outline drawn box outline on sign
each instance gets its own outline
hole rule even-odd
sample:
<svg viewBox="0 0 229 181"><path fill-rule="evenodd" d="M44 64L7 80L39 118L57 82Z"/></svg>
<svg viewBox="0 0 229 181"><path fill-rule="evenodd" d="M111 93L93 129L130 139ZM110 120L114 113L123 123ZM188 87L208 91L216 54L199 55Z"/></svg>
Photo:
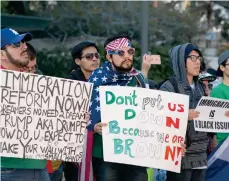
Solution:
<svg viewBox="0 0 229 181"><path fill-rule="evenodd" d="M176 95L182 96L182 98L184 98L182 103L186 103L186 112L184 117L186 117L187 119L184 118L182 121L185 119L185 123L183 122L186 126L184 126L182 134L184 134L182 137L185 139L187 128L188 119L189 102L189 98L187 95L183 95L169 92L155 90L151 90L143 88L127 87L121 86L100 86L100 101L102 101L102 98L105 102L105 97L106 97L105 93L106 89L107 91L111 91L113 90L115 95L120 96L121 91L126 93L127 94L121 96L129 95L124 91L121 90L124 89L129 89L129 93L132 93L134 89L135 90L137 89L149 92L150 90L152 96L154 91L161 94L161 93L168 96L171 96L172 93L174 97ZM109 152L109 156L110 156L108 160L104 150L103 152L104 156L104 160L108 162L122 163L126 164L122 161L118 161L114 159L111 159L111 152ZM101 122L107 123L110 121L106 120L102 120L103 119L105 110L103 112L102 109L104 109L105 103L104 101L104 105L100 103L101 110ZM103 135L104 136L106 136L106 134L111 134L113 133L109 133L108 128L109 124L108 126L104 128ZM105 150L107 149L108 145L105 145L105 139L103 139L103 147L105 147ZM140 166L147 167L154 167L151 165L142 165ZM141 165L139 164L129 163L127 164L133 165ZM180 171L180 167L177 171L174 171L179 173ZM181 156L178 158L180 158L179 163L181 162ZM166 168L167 170L173 171L173 170ZM148 96L141 96L142 98ZM165 169L165 168L161 168L160 166L160 169ZM114 114L117 114L113 112L111 112ZM114 119L115 121L115 118L112 118L112 120ZM111 138L108 140L111 141ZM108 90L111 88L112 90ZM102 92L104 93L102 96ZM125 158L126 160L129 158ZM117 113L119 112L117 111L116 111ZM181 134L180 132L179 136ZM123 118L122 121L124 120ZM174 133L176 132L175 130ZM118 88L118 92L117 90Z"/></svg>
<svg viewBox="0 0 229 181"><path fill-rule="evenodd" d="M86 119L84 119L85 117L80 117L80 116L84 114L89 111L93 88L93 83L81 81L62 78L43 75L34 74L30 73L20 72L8 70L2 70L1 68L0 73L1 77L0 80L1 85L5 83L7 77L6 76L7 73L12 74L12 76L20 77L15 81L14 86L14 90L12 87L13 83L10 83L11 88L4 88L10 90L8 91L16 90L20 93L20 88L18 87L23 76L28 78L28 85L32 80L31 76L32 77L36 77L34 78L35 82L34 85L38 86L38 82L37 82L40 77L44 77L45 79L50 78L52 81L52 85L54 88L54 82L56 81L58 82L60 87L59 89L63 90L66 94L61 97L66 97L70 94L73 98L73 102L77 102L84 99L85 98L78 97L80 98L75 97L73 90L74 89L70 87L76 87L80 82L80 86L84 86L87 91L87 96L82 89L82 94L85 94L86 97L86 101L85 106L82 106L82 110L78 112L71 112L76 114L80 114L80 115L78 120L76 115L76 119L68 118L64 118L64 120L69 121L77 121L86 123ZM83 134L83 139L82 143L77 143L76 147L75 148L77 151L80 147L82 151L79 151L79 155L83 150L83 146L85 142L84 137L87 125L87 124L79 131L81 132L72 131L73 133L71 134L79 134L77 133ZM26 155L19 155L18 157L14 155L12 155L0 154L4 157L21 158L26 157ZM37 159L38 155L45 155L41 152L39 152L35 154L33 159ZM34 108L32 105L31 107L32 110L30 115L34 118ZM56 120L57 122L57 118L61 118L57 116L56 117L52 117L52 121L54 124ZM65 142L67 146L62 145L62 147L60 148L68 147L68 145L66 141L62 139L62 142ZM55 94L52 96L45 96L48 97L52 97L55 101L55 96L60 94ZM18 115L22 116L26 116L25 112L23 115L17 114L15 114L15 118ZM30 135L29 140L33 135L33 131L30 131ZM68 86L70 91L69 94L64 89L68 88ZM17 97L15 97L15 101L19 99L17 94ZM39 117L43 119L44 116L37 116L38 119ZM64 82L63 85L64 86L60 85L60 82ZM47 145L45 146L49 146L49 141L47 141ZM26 91L26 96L29 92L31 91ZM11 104L4 103L4 105L9 105ZM66 113L69 111L65 110L63 111ZM52 143L56 142L56 138ZM28 153L29 156L31 156L31 153ZM14 106L19 107L17 104ZM8 81L12 80L8 78ZM50 105L53 106L52 102ZM38 158L39 159L45 159L43 158ZM1 101L1 106L3 105ZM46 109L48 110L52 109L51 107L50 109ZM68 156L71 156L69 153ZM47 87L47 83L45 86ZM1 90L2 92L2 88L1 86ZM52 130L55 131L56 129ZM65 132L68 133L69 131ZM19 140L15 140L18 141L19 143ZM34 144L36 144L35 141ZM41 93L44 94L46 93ZM55 110L58 111L60 110ZM11 128L14 129L16 128Z"/></svg>

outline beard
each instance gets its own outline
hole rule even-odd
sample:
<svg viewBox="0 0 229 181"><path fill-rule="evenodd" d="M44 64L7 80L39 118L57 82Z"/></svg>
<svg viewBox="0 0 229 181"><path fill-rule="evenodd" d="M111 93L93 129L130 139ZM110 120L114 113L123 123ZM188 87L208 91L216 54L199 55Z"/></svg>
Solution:
<svg viewBox="0 0 229 181"><path fill-rule="evenodd" d="M123 65L125 62L125 61L120 64L122 65L119 65L119 66L114 63L115 62L112 63L114 67L116 70L116 71L121 72L125 72L123 73L130 72L132 70L133 64L133 63L128 67L123 67Z"/></svg>
<svg viewBox="0 0 229 181"><path fill-rule="evenodd" d="M11 64L12 62L13 65L17 65L16 66L21 68L27 66L29 62L29 58L28 57L23 59L16 59L12 57L10 53L6 50L5 49L6 55L7 57ZM26 53L26 51L24 51L19 55L23 55L21 54Z"/></svg>

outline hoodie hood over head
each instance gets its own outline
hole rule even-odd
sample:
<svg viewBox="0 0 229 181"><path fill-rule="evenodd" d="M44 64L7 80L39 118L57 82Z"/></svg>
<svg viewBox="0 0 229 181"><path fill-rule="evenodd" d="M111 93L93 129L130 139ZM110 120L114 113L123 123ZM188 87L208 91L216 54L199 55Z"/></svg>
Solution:
<svg viewBox="0 0 229 181"><path fill-rule="evenodd" d="M183 93L186 91L184 89L188 87L190 87L187 77L186 64L186 60L191 51L193 50L197 51L202 57L202 54L198 48L191 44L190 43L186 43L186 44L176 46L171 49L170 49L169 53L170 59L170 63L173 70L174 74L175 77L178 82L178 88L182 94ZM197 76L193 79L195 83L198 80L198 76Z"/></svg>

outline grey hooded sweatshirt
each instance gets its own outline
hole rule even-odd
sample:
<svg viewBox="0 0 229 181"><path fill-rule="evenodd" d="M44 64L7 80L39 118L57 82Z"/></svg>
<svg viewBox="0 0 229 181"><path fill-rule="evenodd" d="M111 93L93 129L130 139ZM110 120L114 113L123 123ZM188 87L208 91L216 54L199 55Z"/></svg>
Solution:
<svg viewBox="0 0 229 181"><path fill-rule="evenodd" d="M184 94L189 96L189 109L195 109L201 97L205 95L205 91L203 85L199 82L197 77L194 77L194 82L195 86L193 90L188 83L187 77L184 56L185 58L185 50L189 44L188 43L183 45L179 45L171 49L169 53L171 63L174 75L173 75L176 80L178 89L180 94ZM185 155L182 160L181 169L190 169L194 168L207 166L207 148L209 140L206 132L199 132L195 131L194 127L194 123L193 119L188 121L186 136L185 141L187 151ZM170 81L166 81L161 85L160 90L171 92L175 92L174 88Z"/></svg>

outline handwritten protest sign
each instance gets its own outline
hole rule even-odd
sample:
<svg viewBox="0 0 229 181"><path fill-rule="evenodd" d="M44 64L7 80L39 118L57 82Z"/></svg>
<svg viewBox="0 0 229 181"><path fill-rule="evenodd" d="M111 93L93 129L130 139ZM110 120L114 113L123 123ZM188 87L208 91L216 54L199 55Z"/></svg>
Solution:
<svg viewBox="0 0 229 181"><path fill-rule="evenodd" d="M130 87L110 86L100 87L100 90L101 122L108 123L108 127L104 127L102 134L103 138L104 160L110 162L124 163L127 164L164 169L176 172L180 172L181 152L181 143L183 143L185 138L188 117L189 101L188 96L161 91Z"/></svg>
<svg viewBox="0 0 229 181"><path fill-rule="evenodd" d="M84 133L87 125L85 118L85 114L88 110L91 96L92 84L88 83L40 75L9 71L5 70L0 71L1 80L0 87L1 85L0 96L1 101L0 108L0 137L0 156L26 158L57 160L62 160L74 162L79 162L81 159Z"/></svg>
<svg viewBox="0 0 229 181"><path fill-rule="evenodd" d="M195 130L197 131L210 132L214 132L229 133L229 118L225 116L226 111L228 111L229 109L229 101L227 100L215 98L207 97L202 97L198 104L196 108L196 110L200 112L199 117L194 120L195 122Z"/></svg>

